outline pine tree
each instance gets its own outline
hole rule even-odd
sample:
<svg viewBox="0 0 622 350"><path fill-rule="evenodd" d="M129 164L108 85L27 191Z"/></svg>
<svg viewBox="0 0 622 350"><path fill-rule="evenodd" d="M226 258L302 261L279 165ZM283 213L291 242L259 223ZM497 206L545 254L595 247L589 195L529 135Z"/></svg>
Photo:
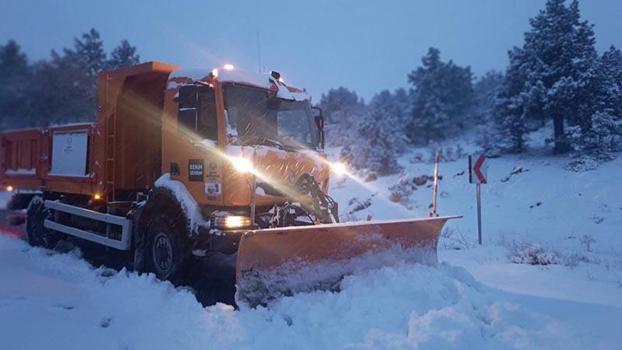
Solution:
<svg viewBox="0 0 622 350"><path fill-rule="evenodd" d="M84 68L77 59L76 55L62 55L52 50L50 60L37 63L33 68L34 79L40 83L32 86L32 94L33 112L36 118L35 125L44 126L69 122L93 120L95 105L93 85Z"/></svg>
<svg viewBox="0 0 622 350"><path fill-rule="evenodd" d="M36 125L45 125L81 121L93 121L97 114L97 76L101 70L105 68L106 56L99 34L95 29L91 29L89 32L82 34L80 38L74 38L73 48L64 48L61 54L53 50L49 61L39 62L33 68L35 80L41 82L32 86L32 96L33 112L37 118Z"/></svg>
<svg viewBox="0 0 622 350"><path fill-rule="evenodd" d="M514 87L506 90L506 102L529 104L515 107L526 113L524 119L540 119L543 124L546 119L553 119L554 130L555 152L562 153L568 151L569 145L566 137L565 124L578 125L589 127L590 119L595 110L593 104L597 77L595 64L597 56L594 44L594 33L591 25L586 21L581 20L578 2L574 0L567 7L564 0L548 0L543 10L534 18L530 20L531 30L526 33L523 46L518 53L515 49L510 53L511 69L520 69L522 74L507 74L514 76L508 79L520 79L524 81L508 82Z"/></svg>
<svg viewBox="0 0 622 350"><path fill-rule="evenodd" d="M396 113L395 97L388 91L384 90L372 98L369 107L369 112L364 114L356 126L357 136L352 144L344 149L352 167L360 169L367 169L382 175L394 174L400 170L397 160L398 153L402 153L406 138L399 124L400 115Z"/></svg>
<svg viewBox="0 0 622 350"><path fill-rule="evenodd" d="M608 51L604 52L598 61L597 68L598 72L597 87L595 94L594 111L586 122L572 129L571 134L574 150L584 155L588 155L603 160L611 159L611 153L622 150L622 54L619 50L612 46Z"/></svg>
<svg viewBox="0 0 622 350"><path fill-rule="evenodd" d="M478 79L474 85L475 103L475 107L473 112L474 116L474 121L479 124L488 126L492 122L494 110L504 79L504 74L493 70L485 73L485 75Z"/></svg>
<svg viewBox="0 0 622 350"><path fill-rule="evenodd" d="M115 69L128 67L136 65L140 63L140 56L136 53L137 49L133 46L126 40L122 40L122 42L115 48L111 54L111 58L107 63L107 67L110 69Z"/></svg>
<svg viewBox="0 0 622 350"><path fill-rule="evenodd" d="M456 65L451 61L446 63L441 61L439 49L430 48L428 52L422 59L422 65L408 75L408 80L412 85L412 117L408 127L408 135L413 142L426 144L433 140L442 139L463 128L473 103L472 75L468 67L464 68Z"/></svg>
<svg viewBox="0 0 622 350"><path fill-rule="evenodd" d="M515 47L509 53L509 58L510 62L506 72L505 77L496 100L493 112L496 129L498 130L499 138L494 146L505 151L516 153L524 151L525 145L524 136L528 130L528 119L530 115L539 113L539 111L528 109L538 105L530 102L533 100L538 100L542 92L542 85L530 86L525 75L529 71L524 67L525 55L523 49Z"/></svg>
<svg viewBox="0 0 622 350"><path fill-rule="evenodd" d="M52 50L50 59L29 64L25 55L14 41L10 41L4 46L0 45L0 128L12 127L39 126L76 121L94 120L96 116L97 100L97 77L100 71L107 68L112 63L115 67L128 66L138 63L139 57L134 47L124 40L114 51L110 60L106 60L106 55L100 35L94 28L74 40L73 48L64 48L60 53Z"/></svg>
<svg viewBox="0 0 622 350"><path fill-rule="evenodd" d="M59 84L63 84L66 91L65 95L72 99L72 106L68 112L64 117L68 120L94 120L97 114L97 76L106 66L106 55L103 47L103 43L98 32L93 28L89 32L82 34L81 38L74 38L74 45L73 49L64 49L62 56L58 55L53 52L51 65L58 70L56 73L59 77Z"/></svg>
<svg viewBox="0 0 622 350"><path fill-rule="evenodd" d="M13 126L23 126L27 125L28 121L26 117L29 109L29 100L28 87L30 83L30 70L28 64L27 57L20 49L19 45L15 41L11 40L5 45L0 47L0 127Z"/></svg>
<svg viewBox="0 0 622 350"><path fill-rule="evenodd" d="M608 50L603 53L598 63L598 108L601 110L608 110L613 115L622 118L622 52L612 45Z"/></svg>
<svg viewBox="0 0 622 350"><path fill-rule="evenodd" d="M407 131L406 127L412 118L412 96L403 88L398 88L390 95L391 101L388 107L391 119L387 121L393 129L396 136L395 141L396 147L400 153L404 152L409 145L410 141L407 135Z"/></svg>
<svg viewBox="0 0 622 350"><path fill-rule="evenodd" d="M366 107L364 101L358 97L357 93L340 86L339 88L329 90L328 93L322 95L319 105L320 105L326 118L326 135L327 143L333 146L343 146L348 145L353 135L355 126L366 112Z"/></svg>
<svg viewBox="0 0 622 350"><path fill-rule="evenodd" d="M100 71L102 71L106 66L106 54L103 47L103 42L98 31L92 28L89 32L82 34L81 38L74 38L74 47L73 51L65 49L66 55L76 55L77 59L86 71L89 78L96 78Z"/></svg>

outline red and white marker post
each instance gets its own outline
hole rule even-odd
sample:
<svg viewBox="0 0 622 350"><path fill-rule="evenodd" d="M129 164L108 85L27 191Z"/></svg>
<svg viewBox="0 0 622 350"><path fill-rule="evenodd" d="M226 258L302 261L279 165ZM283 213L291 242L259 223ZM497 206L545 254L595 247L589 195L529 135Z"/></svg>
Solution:
<svg viewBox="0 0 622 350"><path fill-rule="evenodd" d="M487 183L487 168L486 157L482 154L478 155L470 156L468 157L469 175L469 182L476 184L477 215L478 225L478 241L480 245L482 244L481 209L481 193L480 186Z"/></svg>

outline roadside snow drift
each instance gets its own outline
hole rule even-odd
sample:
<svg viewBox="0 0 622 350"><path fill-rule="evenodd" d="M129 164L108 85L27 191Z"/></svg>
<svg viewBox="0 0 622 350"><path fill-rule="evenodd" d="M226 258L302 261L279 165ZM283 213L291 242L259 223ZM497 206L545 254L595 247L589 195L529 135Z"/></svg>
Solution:
<svg viewBox="0 0 622 350"><path fill-rule="evenodd" d="M240 312L221 304L203 309L190 291L160 282L151 275L143 275L107 269L94 269L74 254L58 254L32 247L15 238L0 236L0 319L0 337L4 349L168 349L253 348L286 349L383 348L561 348L609 348L619 345L620 337L613 331L622 321L622 314L611 311L606 315L611 324L601 323L598 330L586 330L580 322L564 319L565 311L552 316L537 310L549 301L542 299L519 297L488 288L477 282L464 269L442 264L435 267L405 263L349 276L342 281L340 293L314 292L279 299L267 308L250 309L242 304ZM582 304L578 307L588 315L602 314L604 307ZM558 302L558 310L577 310L577 303Z"/></svg>

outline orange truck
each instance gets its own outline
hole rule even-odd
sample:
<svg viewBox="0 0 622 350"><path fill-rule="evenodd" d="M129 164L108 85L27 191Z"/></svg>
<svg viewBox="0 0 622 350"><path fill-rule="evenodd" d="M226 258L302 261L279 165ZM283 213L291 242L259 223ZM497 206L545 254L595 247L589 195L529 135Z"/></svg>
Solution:
<svg viewBox="0 0 622 350"><path fill-rule="evenodd" d="M97 122L0 132L0 185L15 192L10 205L14 213L24 213L24 220L12 217L11 225L24 224L28 241L32 245L52 248L61 240L92 244L125 253L128 267L140 272L151 272L161 279L174 280L197 257L222 257L234 271L238 299L253 305L264 303L275 294L291 293L301 288L300 279L322 284L322 279L340 278L345 271L334 272L326 264L349 265L344 263L371 252L381 252L395 246L427 252L425 256L435 259L438 235L449 216L379 222L339 223L338 205L327 193L332 166L324 154L324 122L320 109L312 107L306 91L286 84L279 73L257 74L246 73L230 65L207 71L184 71L175 66L157 62L148 62L129 68L102 72L98 78L98 113ZM310 267L323 266L324 273L310 273Z"/></svg>

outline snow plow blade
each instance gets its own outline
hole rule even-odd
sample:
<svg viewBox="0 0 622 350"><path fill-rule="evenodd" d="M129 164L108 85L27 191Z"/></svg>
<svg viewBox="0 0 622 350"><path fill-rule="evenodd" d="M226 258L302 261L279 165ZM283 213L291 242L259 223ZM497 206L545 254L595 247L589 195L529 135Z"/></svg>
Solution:
<svg viewBox="0 0 622 350"><path fill-rule="evenodd" d="M440 232L446 221L455 217L446 216L392 221L373 221L278 228L258 230L246 232L240 240L237 257L236 272L237 300L248 304L252 307L266 303L270 300L280 296L317 289L336 290L343 276L362 269L376 268L403 261L435 264L437 260L436 249Z"/></svg>

